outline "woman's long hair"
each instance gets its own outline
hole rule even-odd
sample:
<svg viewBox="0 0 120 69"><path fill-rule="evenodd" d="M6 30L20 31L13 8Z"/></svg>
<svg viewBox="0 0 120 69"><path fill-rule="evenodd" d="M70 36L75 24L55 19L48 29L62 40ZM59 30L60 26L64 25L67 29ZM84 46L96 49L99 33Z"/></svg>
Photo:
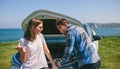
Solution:
<svg viewBox="0 0 120 69"><path fill-rule="evenodd" d="M28 41L32 41L31 42L35 40L38 32L37 27L39 24L43 23L40 19L36 18L32 18L28 23L27 29L24 35L24 39L25 37Z"/></svg>

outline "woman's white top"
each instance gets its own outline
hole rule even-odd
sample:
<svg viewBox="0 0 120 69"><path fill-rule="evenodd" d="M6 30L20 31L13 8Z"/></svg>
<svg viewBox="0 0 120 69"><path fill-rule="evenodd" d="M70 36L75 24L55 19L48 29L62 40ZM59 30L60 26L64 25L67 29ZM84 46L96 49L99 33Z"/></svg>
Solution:
<svg viewBox="0 0 120 69"><path fill-rule="evenodd" d="M42 34L36 36L38 37L32 42L29 41L24 38L21 38L19 42L19 46L23 46L26 47L27 53L27 58L26 62L22 63L22 69L39 69L44 67L48 67L45 55L43 47L43 43L45 43L45 40Z"/></svg>

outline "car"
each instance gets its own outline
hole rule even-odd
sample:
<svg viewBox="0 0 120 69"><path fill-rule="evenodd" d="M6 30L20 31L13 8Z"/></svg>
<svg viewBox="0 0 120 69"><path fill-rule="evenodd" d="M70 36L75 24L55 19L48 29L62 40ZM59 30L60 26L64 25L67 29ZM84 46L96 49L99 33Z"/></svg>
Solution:
<svg viewBox="0 0 120 69"><path fill-rule="evenodd" d="M49 49L55 62L59 59L61 59L62 56L64 52L64 49L66 45L66 41L65 36L60 33L59 32L56 27L55 24L56 20L60 18L64 18L66 19L72 24L83 27L91 38L91 39L96 46L97 47L96 50L98 47L98 39L94 39L93 36L96 37L95 31L88 31L90 30L94 30L87 25L83 24L78 20L69 16L64 15L59 13L47 10L41 9L43 10L37 10L33 12L24 19L22 23L22 28L25 33L28 23L28 21L32 18L39 18L43 20L43 30L42 32L44 36ZM75 56L72 56L72 57L69 63L66 64L62 66L59 66L60 69L75 69L77 68L76 64L77 66L77 61ZM17 63L18 66L20 66L20 62L21 63L19 59L15 59L20 57L17 55L20 53L15 53L13 56L12 61L12 65L15 65ZM49 67L51 67L49 60L48 63Z"/></svg>
<svg viewBox="0 0 120 69"><path fill-rule="evenodd" d="M83 25L85 30L92 41L92 43L93 43L95 47L94 47L97 52L98 52L99 43L98 40L100 40L102 37L96 34L96 33L93 29L89 24L90 23L86 23L84 24ZM94 24L93 26L95 26Z"/></svg>

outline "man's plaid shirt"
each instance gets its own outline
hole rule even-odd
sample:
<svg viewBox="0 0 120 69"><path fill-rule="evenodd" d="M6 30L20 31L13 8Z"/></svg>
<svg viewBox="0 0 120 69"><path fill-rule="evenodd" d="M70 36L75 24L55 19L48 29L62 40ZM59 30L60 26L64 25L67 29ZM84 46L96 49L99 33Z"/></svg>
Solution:
<svg viewBox="0 0 120 69"><path fill-rule="evenodd" d="M82 27L74 26L76 25L69 24L67 29L66 36L66 48L65 46L64 54L62 58L62 62L60 63L64 64L68 62L69 62L69 60L73 53L74 53L78 61L78 66L80 67L85 64L88 64L95 63L101 59L99 57L93 46L94 45L85 31Z"/></svg>

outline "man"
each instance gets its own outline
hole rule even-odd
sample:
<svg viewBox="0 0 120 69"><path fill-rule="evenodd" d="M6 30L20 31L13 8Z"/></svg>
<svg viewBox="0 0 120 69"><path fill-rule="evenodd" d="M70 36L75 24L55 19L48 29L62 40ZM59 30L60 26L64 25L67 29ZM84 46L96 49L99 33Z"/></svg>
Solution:
<svg viewBox="0 0 120 69"><path fill-rule="evenodd" d="M93 44L89 37L83 28L81 27L70 24L69 23L66 19L62 18L58 19L56 22L56 26L57 28L60 32L61 33L65 35L66 35L66 46L65 48L63 57L62 57L61 61L58 61L58 65L63 65L67 63L71 57L72 55L72 53L74 53L78 61L78 68L76 69L99 69L100 65L100 59L98 55L93 46Z"/></svg>

